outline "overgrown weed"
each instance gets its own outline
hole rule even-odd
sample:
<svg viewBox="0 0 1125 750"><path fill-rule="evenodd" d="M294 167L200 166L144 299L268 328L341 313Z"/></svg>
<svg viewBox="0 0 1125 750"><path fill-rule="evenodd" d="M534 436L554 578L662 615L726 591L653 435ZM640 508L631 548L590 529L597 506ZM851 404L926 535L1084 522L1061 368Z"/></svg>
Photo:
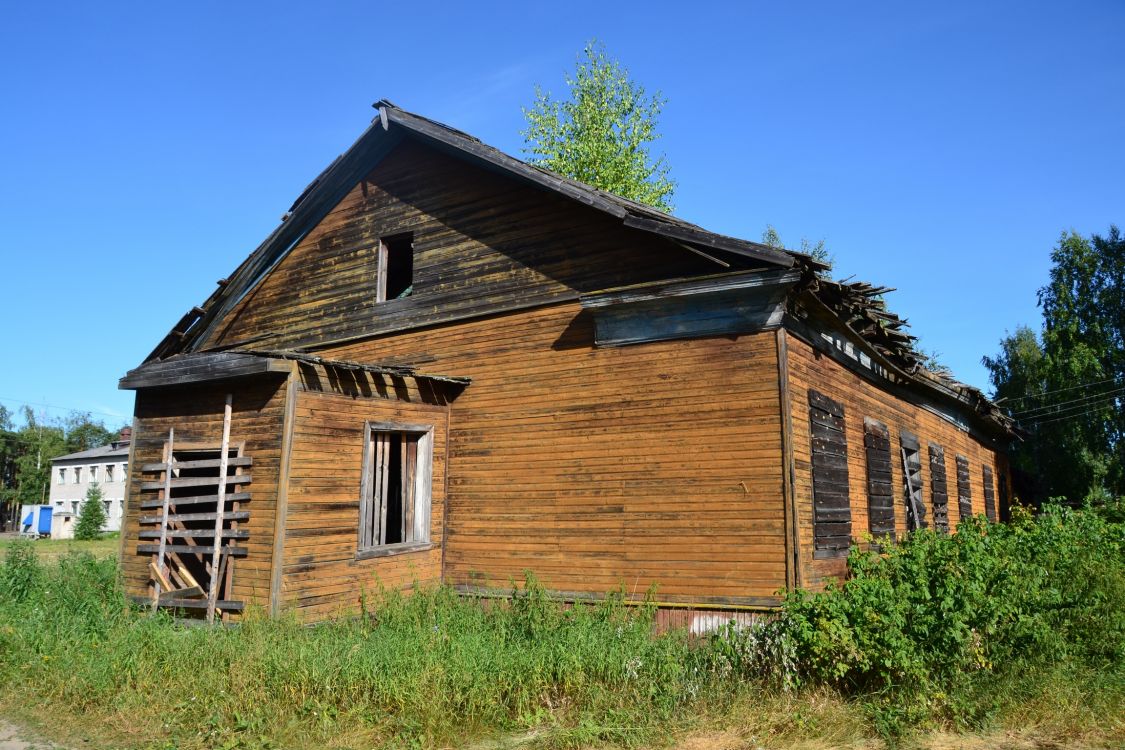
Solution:
<svg viewBox="0 0 1125 750"><path fill-rule="evenodd" d="M1040 727L1053 737L1124 737L1125 589L1121 526L1088 512L1053 509L1037 518L1021 517L1008 526L969 522L956 535L917 534L879 555L853 552L850 579L821 594L792 593L777 616L752 627L729 626L707 639L690 639L682 632L653 635L653 608L626 606L620 592L594 604L568 606L553 600L531 575L506 601L480 602L441 587L366 596L366 616L308 628L292 617L272 619L251 610L238 628L188 628L129 605L118 581L115 561L74 553L46 565L24 544L12 544L0 568L0 703L48 708L55 722L120 722L114 743L134 747L212 748L333 747L429 747L457 745L487 737L522 737L534 747L629 746L668 743L685 732L725 727L754 742L785 744L816 736L847 746L877 735L894 740L924 728Z"/></svg>

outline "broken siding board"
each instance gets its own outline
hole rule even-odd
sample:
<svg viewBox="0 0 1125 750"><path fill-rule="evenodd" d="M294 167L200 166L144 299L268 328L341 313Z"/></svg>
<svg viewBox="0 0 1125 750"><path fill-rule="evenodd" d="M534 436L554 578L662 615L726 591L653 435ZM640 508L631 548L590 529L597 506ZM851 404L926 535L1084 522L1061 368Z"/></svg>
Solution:
<svg viewBox="0 0 1125 750"><path fill-rule="evenodd" d="M931 487L931 503L934 526L936 530L949 533L950 527L948 509L948 488L944 452L941 446L931 442L928 447L930 467Z"/></svg>
<svg viewBox="0 0 1125 750"><path fill-rule="evenodd" d="M243 511L251 512L251 517L239 526L250 533L250 538L239 542L239 547L247 552L226 598L268 606L270 561L272 557L273 513L276 496L285 390L284 381L274 377L244 379L214 386L205 384L179 388L138 391L136 398L136 425L133 435L134 460L130 465L129 496L122 525L122 536L127 539L120 566L128 595L146 595L150 572L145 561L132 552L139 537L141 515L150 515L161 505L152 503L154 492L140 490L144 465L161 462L170 426L175 428L177 448L209 447L217 450L222 434L223 405L226 393L233 391L235 400L232 416L232 441L243 444L244 455L253 456L254 476L253 500L249 492L227 493L227 502L244 502ZM174 499L178 509L184 511L204 505L215 506L217 482L210 487L200 487L204 494Z"/></svg>
<svg viewBox="0 0 1125 750"><path fill-rule="evenodd" d="M891 467L891 450L889 432L885 424L865 417L864 423L865 437L864 441L867 473L868 519L868 529L874 538L895 541L895 517L893 483Z"/></svg>
<svg viewBox="0 0 1125 750"><path fill-rule="evenodd" d="M844 409L842 405L815 390L808 391L810 422L813 493L813 533L815 550L822 555L846 554L851 545L851 507L848 484L847 443L844 428Z"/></svg>

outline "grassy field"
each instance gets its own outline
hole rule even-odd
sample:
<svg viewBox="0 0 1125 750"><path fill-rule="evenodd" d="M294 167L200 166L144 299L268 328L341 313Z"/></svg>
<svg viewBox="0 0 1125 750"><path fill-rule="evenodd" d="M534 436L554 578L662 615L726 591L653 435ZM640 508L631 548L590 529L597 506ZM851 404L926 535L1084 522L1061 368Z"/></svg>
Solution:
<svg viewBox="0 0 1125 750"><path fill-rule="evenodd" d="M419 589L409 596L371 592L365 617L310 628L290 618L270 619L252 610L236 628L187 627L127 605L112 558L72 552L44 561L36 544L10 544L0 568L0 714L71 746L150 749L385 748L471 747L480 749L593 747L782 748L1089 748L1125 747L1125 529L1090 514L1054 513L1004 526L974 524L951 536L921 533L877 556L854 554L849 581L822 594L791 596L775 621L694 640L682 632L653 635L651 609L625 607L616 596L596 605L569 608L553 600L529 577L504 605L486 607L444 588Z"/></svg>
<svg viewBox="0 0 1125 750"><path fill-rule="evenodd" d="M113 533L92 541L40 539L30 541L31 547L42 561L53 561L69 553L88 553L97 558L105 558L118 553L120 543L119 534ZM0 556L4 555L7 549L16 540L12 538L0 538Z"/></svg>

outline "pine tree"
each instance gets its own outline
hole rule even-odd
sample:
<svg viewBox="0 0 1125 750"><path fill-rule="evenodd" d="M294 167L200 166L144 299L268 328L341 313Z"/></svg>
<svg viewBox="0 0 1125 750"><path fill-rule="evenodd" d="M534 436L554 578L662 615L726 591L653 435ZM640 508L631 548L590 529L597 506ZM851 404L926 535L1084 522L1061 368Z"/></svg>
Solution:
<svg viewBox="0 0 1125 750"><path fill-rule="evenodd" d="M78 521L75 527L74 536L75 540L93 540L98 538L107 520L103 504L103 493L98 483L92 483L87 491L85 499L81 507Z"/></svg>

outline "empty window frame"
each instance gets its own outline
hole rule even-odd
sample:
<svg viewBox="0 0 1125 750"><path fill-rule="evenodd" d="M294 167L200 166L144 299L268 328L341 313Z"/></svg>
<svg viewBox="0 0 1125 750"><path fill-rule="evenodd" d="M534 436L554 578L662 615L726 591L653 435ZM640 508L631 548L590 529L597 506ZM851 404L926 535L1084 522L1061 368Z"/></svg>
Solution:
<svg viewBox="0 0 1125 750"><path fill-rule="evenodd" d="M66 468L60 468L58 471L58 477L57 484L66 484Z"/></svg>
<svg viewBox="0 0 1125 750"><path fill-rule="evenodd" d="M931 503L934 528L939 531L948 533L950 529L948 507L948 486L944 454L944 450L941 446L931 442L928 447L930 467L931 489Z"/></svg>
<svg viewBox="0 0 1125 750"><path fill-rule="evenodd" d="M76 484L81 483L82 467L74 467L73 478L73 483Z"/></svg>
<svg viewBox="0 0 1125 750"><path fill-rule="evenodd" d="M907 510L907 528L912 531L926 527L926 513L922 493L922 469L920 455L920 446L918 437L904 430L900 435L900 455L903 474L903 485L904 499Z"/></svg>
<svg viewBox="0 0 1125 750"><path fill-rule="evenodd" d="M958 501L959 520L971 518L973 514L969 465L967 458L960 455L956 457Z"/></svg>
<svg viewBox="0 0 1125 750"><path fill-rule="evenodd" d="M895 518L890 439L887 425L866 417L864 421L868 499L868 512L869 530L874 538L895 541Z"/></svg>
<svg viewBox="0 0 1125 750"><path fill-rule="evenodd" d="M983 473L985 514L989 521L995 522L997 519L995 497L995 490L993 470L987 466L983 466Z"/></svg>
<svg viewBox="0 0 1125 750"><path fill-rule="evenodd" d="M376 303L407 297L413 293L413 233L406 233L382 238L379 241L377 251L377 270Z"/></svg>
<svg viewBox="0 0 1125 750"><path fill-rule="evenodd" d="M99 472L99 468L97 465L89 466L89 481L94 482L98 481Z"/></svg>
<svg viewBox="0 0 1125 750"><path fill-rule="evenodd" d="M433 434L432 426L385 423L367 423L364 430L365 438L359 524L358 556L415 545L426 544L430 541L431 489Z"/></svg>
<svg viewBox="0 0 1125 750"><path fill-rule="evenodd" d="M844 410L843 405L810 388L808 394L810 413L811 466L812 469L814 557L834 557L847 555L851 541L851 515Z"/></svg>
<svg viewBox="0 0 1125 750"><path fill-rule="evenodd" d="M114 481L114 472L115 466L112 464L107 464L105 467L105 482L110 483Z"/></svg>

